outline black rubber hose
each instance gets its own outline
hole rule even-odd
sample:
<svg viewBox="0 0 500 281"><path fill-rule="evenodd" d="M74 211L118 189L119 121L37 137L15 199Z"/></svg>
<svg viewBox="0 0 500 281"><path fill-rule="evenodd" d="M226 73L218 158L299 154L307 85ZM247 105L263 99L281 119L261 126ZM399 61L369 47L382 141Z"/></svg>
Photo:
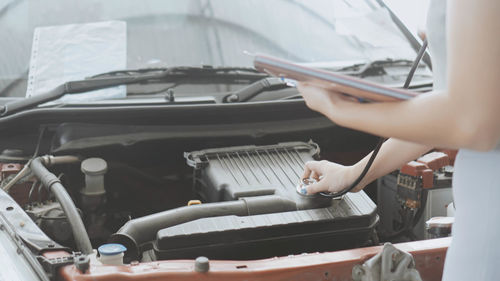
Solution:
<svg viewBox="0 0 500 281"><path fill-rule="evenodd" d="M30 166L31 170L40 181L49 191L53 193L65 214L71 227L77 248L84 254L91 254L93 251L91 243L83 222L72 199L58 178L45 167L42 158L38 157L31 161Z"/></svg>
<svg viewBox="0 0 500 281"><path fill-rule="evenodd" d="M376 157L381 147L385 141L387 139L383 138L380 138L378 143L369 159L362 172L361 173L351 185L345 189L336 193L322 192L319 193L321 196L335 198L342 196L346 194L355 188L361 181L365 176L370 168Z"/></svg>
<svg viewBox="0 0 500 281"><path fill-rule="evenodd" d="M201 204L181 207L130 220L115 233L110 237L110 242L123 244L127 249L126 259L136 259L140 258L139 250L142 245L155 239L158 231L165 228L187 222L202 218L231 215L242 216L297 210L294 202L278 196L270 196L261 196L250 198L244 198L239 200Z"/></svg>

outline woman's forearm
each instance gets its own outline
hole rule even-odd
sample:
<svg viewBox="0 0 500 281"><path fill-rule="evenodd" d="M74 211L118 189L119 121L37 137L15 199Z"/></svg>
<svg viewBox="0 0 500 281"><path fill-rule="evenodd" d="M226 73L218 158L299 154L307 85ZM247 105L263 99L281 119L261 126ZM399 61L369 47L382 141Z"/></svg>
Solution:
<svg viewBox="0 0 500 281"><path fill-rule="evenodd" d="M450 114L446 111L450 108L446 104L446 95L439 93L434 93L406 101L362 104L358 103L346 103L332 109L327 115L339 125L386 137L391 137L420 143L449 146L450 137L455 133L454 127L450 123Z"/></svg>
<svg viewBox="0 0 500 281"><path fill-rule="evenodd" d="M340 125L378 135L396 138L424 144L433 147L460 148L468 148L482 150L490 149L494 144L498 136L487 135L499 131L492 128L497 122L484 118L484 113L472 111L470 107L485 108L481 103L470 99L469 105L466 101L457 101L457 97L452 98L446 93L430 93L407 101L363 104L355 103L346 103L332 109L327 115L331 119Z"/></svg>
<svg viewBox="0 0 500 281"><path fill-rule="evenodd" d="M356 188L356 190L363 188L372 181L393 171L402 167L402 166L410 161L415 159L432 149L432 146L423 145L396 139L388 139L382 146L379 152L367 174ZM370 153L352 167L352 174L350 177L354 179L360 175L372 153Z"/></svg>

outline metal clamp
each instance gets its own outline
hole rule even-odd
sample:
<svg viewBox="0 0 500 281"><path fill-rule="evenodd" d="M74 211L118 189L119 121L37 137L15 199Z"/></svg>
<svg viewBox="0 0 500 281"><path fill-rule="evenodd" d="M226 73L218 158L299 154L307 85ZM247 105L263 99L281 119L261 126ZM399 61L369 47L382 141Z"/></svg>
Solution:
<svg viewBox="0 0 500 281"><path fill-rule="evenodd" d="M423 281L419 273L415 267L415 262L412 255L396 248L390 243L385 243L381 252L368 260L363 265L354 265L352 272L352 277L354 281L384 281L388 280L409 281Z"/></svg>

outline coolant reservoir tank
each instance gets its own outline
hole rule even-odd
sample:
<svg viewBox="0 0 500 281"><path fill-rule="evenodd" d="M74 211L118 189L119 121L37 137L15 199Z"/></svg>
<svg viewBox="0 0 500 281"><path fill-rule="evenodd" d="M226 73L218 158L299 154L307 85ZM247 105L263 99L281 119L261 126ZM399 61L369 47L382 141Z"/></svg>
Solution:
<svg viewBox="0 0 500 281"><path fill-rule="evenodd" d="M123 260L124 252L128 249L124 246L120 244L112 243L111 244L107 244L101 245L98 249L100 255L99 259L102 264L109 265L123 265Z"/></svg>

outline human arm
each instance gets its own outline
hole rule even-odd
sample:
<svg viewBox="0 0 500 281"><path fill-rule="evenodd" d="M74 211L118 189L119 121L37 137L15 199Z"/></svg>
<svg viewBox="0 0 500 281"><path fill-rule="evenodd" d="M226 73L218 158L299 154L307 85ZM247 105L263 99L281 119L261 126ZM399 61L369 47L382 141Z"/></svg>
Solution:
<svg viewBox="0 0 500 281"><path fill-rule="evenodd" d="M448 40L448 91L429 93L407 101L363 104L354 102L337 93L299 83L299 88L309 107L322 113L339 125L387 137L393 137L427 145L432 147L465 148L480 150L491 150L500 140L500 78L500 38L495 35L500 28L500 21L497 16L500 12L500 2L483 0L477 1L458 0L450 2Z"/></svg>
<svg viewBox="0 0 500 281"><path fill-rule="evenodd" d="M356 192L362 189L370 182L401 167L408 162L417 158L428 151L433 147L396 139L388 139L382 146L371 167L361 182L357 185L353 191ZM306 163L303 178L317 178L322 177L317 183L312 184L307 187L307 193L311 194L324 191L334 192L338 192L348 187L361 173L371 155L371 153L352 166L345 166L323 160L324 161L311 161Z"/></svg>

